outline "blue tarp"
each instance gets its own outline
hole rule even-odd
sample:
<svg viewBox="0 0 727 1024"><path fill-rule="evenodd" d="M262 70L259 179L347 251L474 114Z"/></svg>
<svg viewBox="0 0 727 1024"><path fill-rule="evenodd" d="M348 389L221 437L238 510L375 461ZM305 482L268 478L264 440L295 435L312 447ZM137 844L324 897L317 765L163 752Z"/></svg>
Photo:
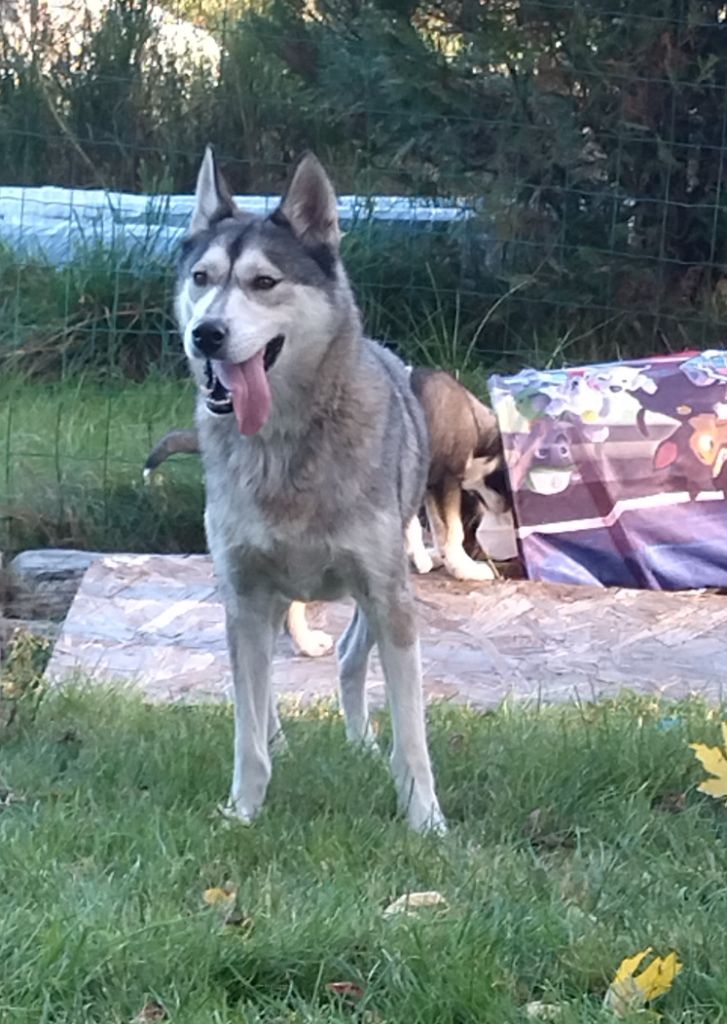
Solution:
<svg viewBox="0 0 727 1024"><path fill-rule="evenodd" d="M192 195L144 196L98 190L68 189L52 186L34 188L3 186L0 190L0 241L16 249L60 263L72 258L79 247L97 246L130 248L141 246L161 255L171 250L182 236L190 218L194 201ZM338 199L339 218L345 229L362 221L391 222L418 226L447 224L468 219L474 211L465 202L444 204L415 198L389 196L343 196ZM280 201L279 196L245 196L236 197L238 204L245 209L262 214L272 211Z"/></svg>

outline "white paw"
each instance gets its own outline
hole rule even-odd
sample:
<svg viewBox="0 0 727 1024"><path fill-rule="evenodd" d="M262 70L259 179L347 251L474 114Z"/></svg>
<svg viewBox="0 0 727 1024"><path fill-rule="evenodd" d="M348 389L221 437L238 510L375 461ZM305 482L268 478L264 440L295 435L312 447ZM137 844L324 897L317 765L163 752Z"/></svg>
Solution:
<svg viewBox="0 0 727 1024"><path fill-rule="evenodd" d="M437 813L430 815L421 831L436 836L444 836L448 834L448 827L446 821L438 807Z"/></svg>
<svg viewBox="0 0 727 1024"><path fill-rule="evenodd" d="M424 552L413 557L413 562L415 570L420 574L428 574L434 567L434 562L428 553Z"/></svg>
<svg viewBox="0 0 727 1024"><path fill-rule="evenodd" d="M420 574L425 574L442 565L443 563L441 556L433 549L422 549L422 551L412 555L412 559L415 570Z"/></svg>
<svg viewBox="0 0 727 1024"><path fill-rule="evenodd" d="M252 825L255 816L254 813L246 811L238 804L230 800L225 804L218 805L217 810L224 819L228 821L244 825Z"/></svg>
<svg viewBox="0 0 727 1024"><path fill-rule="evenodd" d="M410 827L420 833L446 834L446 822L439 805L431 780L423 778L416 782L409 768L401 766L400 757L392 753L391 764L397 795L398 808L405 814ZM423 771L423 764L419 771Z"/></svg>
<svg viewBox="0 0 727 1024"><path fill-rule="evenodd" d="M456 580L467 581L489 582L496 579L496 574L488 562L478 562L471 559L451 561L445 558L445 565L447 570Z"/></svg>
<svg viewBox="0 0 727 1024"><path fill-rule="evenodd" d="M311 629L306 631L304 636L296 640L296 644L303 655L313 658L319 657L331 652L333 648L333 637L324 631Z"/></svg>
<svg viewBox="0 0 727 1024"><path fill-rule="evenodd" d="M447 823L435 797L432 801L425 802L411 801L407 811L408 822L413 829L422 834L428 834L442 836L447 834Z"/></svg>

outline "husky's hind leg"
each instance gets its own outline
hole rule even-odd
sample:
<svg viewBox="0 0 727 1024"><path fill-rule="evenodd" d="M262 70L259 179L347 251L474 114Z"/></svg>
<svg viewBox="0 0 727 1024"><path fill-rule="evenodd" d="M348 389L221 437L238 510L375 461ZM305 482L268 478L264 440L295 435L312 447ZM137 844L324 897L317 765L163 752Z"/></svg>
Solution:
<svg viewBox="0 0 727 1024"><path fill-rule="evenodd" d="M373 643L373 636L364 612L357 603L352 619L337 644L337 655L339 666L339 681L341 701L345 719L347 738L352 742L376 749L377 745L369 718L365 685L369 656Z"/></svg>
<svg viewBox="0 0 727 1024"><path fill-rule="evenodd" d="M422 527L419 517L415 514L407 525L405 537L408 556L419 574L425 574L431 571L435 565L435 560L424 544Z"/></svg>

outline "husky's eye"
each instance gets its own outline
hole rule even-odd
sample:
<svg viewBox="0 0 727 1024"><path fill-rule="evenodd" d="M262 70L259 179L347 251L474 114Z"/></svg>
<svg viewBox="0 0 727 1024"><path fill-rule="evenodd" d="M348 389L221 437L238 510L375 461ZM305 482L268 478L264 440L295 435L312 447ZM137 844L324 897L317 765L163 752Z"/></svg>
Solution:
<svg viewBox="0 0 727 1024"><path fill-rule="evenodd" d="M206 285L208 282L208 277L207 272L199 270L194 272L192 276L194 284L201 287Z"/></svg>
<svg viewBox="0 0 727 1024"><path fill-rule="evenodd" d="M277 285L278 281L267 275L258 275L251 281L252 287L256 290L270 290Z"/></svg>

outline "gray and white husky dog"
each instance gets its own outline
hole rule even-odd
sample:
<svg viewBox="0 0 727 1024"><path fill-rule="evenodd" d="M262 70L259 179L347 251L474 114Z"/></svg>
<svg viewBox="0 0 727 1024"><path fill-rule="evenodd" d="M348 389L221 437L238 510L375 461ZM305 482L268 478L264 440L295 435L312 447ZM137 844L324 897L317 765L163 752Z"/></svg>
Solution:
<svg viewBox="0 0 727 1024"><path fill-rule="evenodd" d="M425 486L428 460L426 425L403 364L385 348L363 336L358 312L339 254L340 237L335 194L325 171L313 155L303 157L278 208L266 218L243 212L235 204L208 147L199 172L190 231L183 245L175 302L178 323L198 390L196 416L206 484L205 524L209 546L223 594L235 695L234 771L227 813L249 822L262 806L271 774L271 753L281 734L271 682L272 645L291 602L354 596L356 612L338 644L341 700L349 740L373 745L364 680L371 648L376 643L385 677L393 729L392 770L400 806L416 830L445 828L435 791L426 737L419 642L404 541L405 526L418 510Z"/></svg>

